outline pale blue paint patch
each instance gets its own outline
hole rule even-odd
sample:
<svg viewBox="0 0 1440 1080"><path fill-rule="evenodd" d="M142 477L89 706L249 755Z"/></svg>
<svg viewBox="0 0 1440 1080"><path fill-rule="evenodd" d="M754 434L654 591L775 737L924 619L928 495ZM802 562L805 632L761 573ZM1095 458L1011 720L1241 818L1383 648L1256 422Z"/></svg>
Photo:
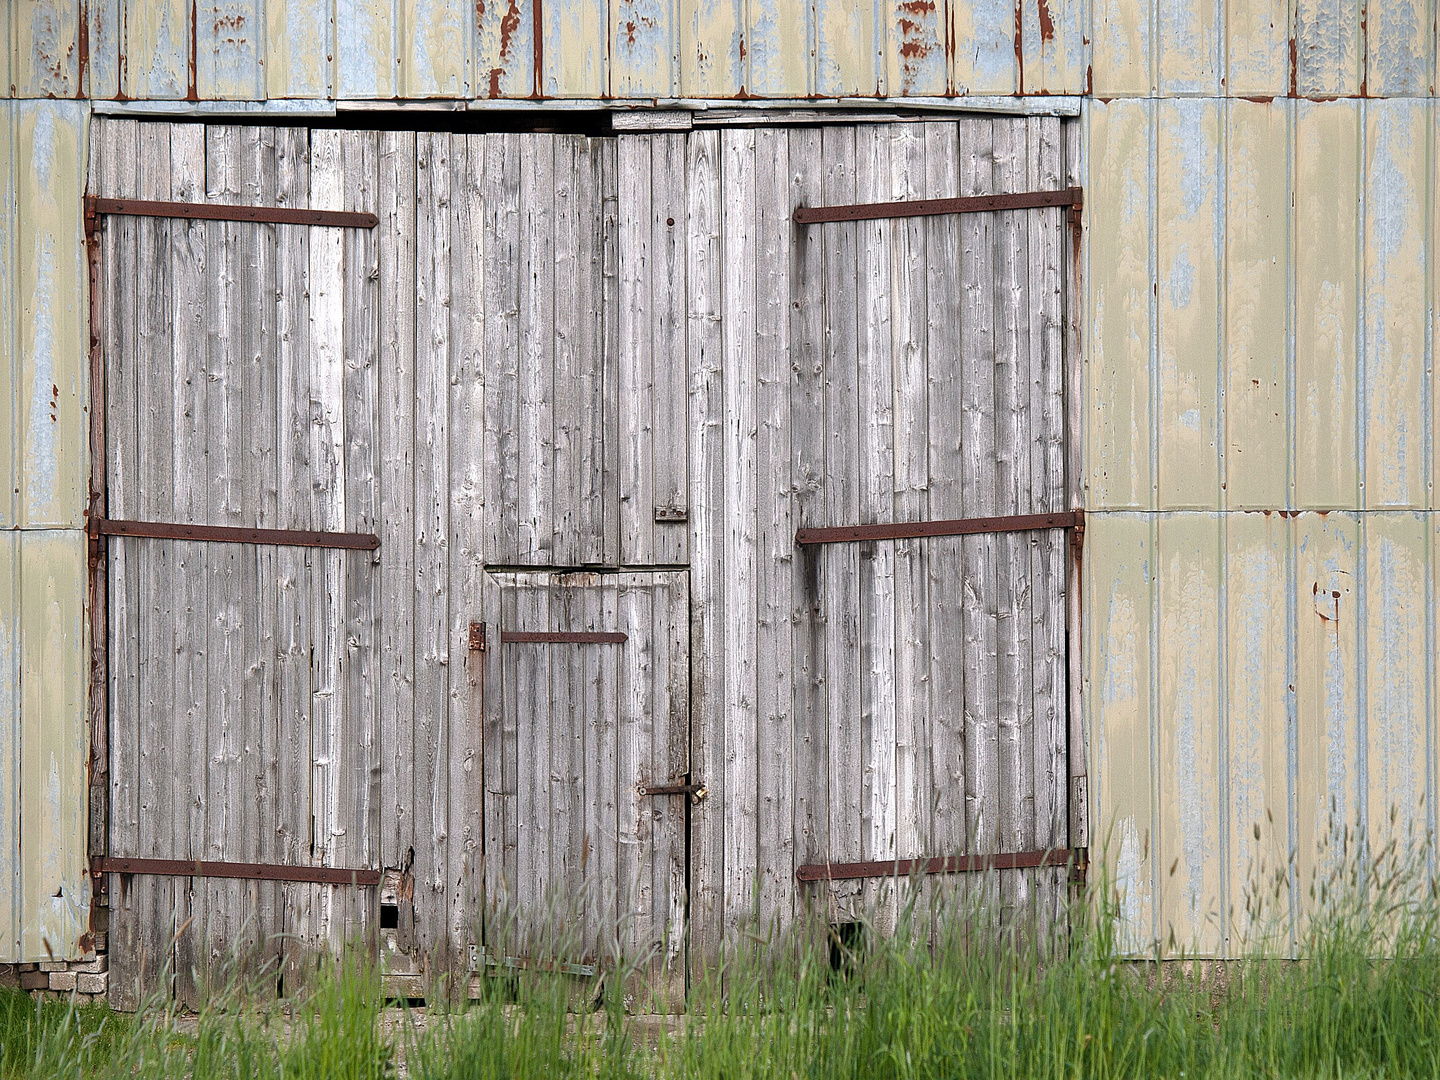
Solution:
<svg viewBox="0 0 1440 1080"><path fill-rule="evenodd" d="M975 85L957 87L963 93L1009 93L1017 82L1015 67L1015 4L1006 0L974 0L971 4L975 28L972 40L955 42L957 53L969 53L969 65L975 72Z"/></svg>
<svg viewBox="0 0 1440 1080"><path fill-rule="evenodd" d="M1191 93L1217 93L1218 80L1221 19L1215 18L1207 28L1201 16L1202 6L1213 11L1213 0L1163 0L1158 5L1162 73L1181 68L1191 73L1184 77L1167 79L1163 91L1168 92ZM1182 56L1184 60L1171 60L1170 56Z"/></svg>
<svg viewBox="0 0 1440 1080"><path fill-rule="evenodd" d="M1367 92L1384 96L1425 95L1430 91L1430 28L1421 13L1424 9L1411 0L1387 0L1382 4L1373 4L1367 8L1366 29Z"/></svg>
<svg viewBox="0 0 1440 1080"><path fill-rule="evenodd" d="M1137 694L1136 663L1138 644L1136 633L1137 615L1129 597L1120 593L1118 582L1112 585L1107 612L1107 627L1101 697L1104 704L1120 704L1135 701Z"/></svg>
<svg viewBox="0 0 1440 1080"><path fill-rule="evenodd" d="M1123 955L1140 955L1151 951L1153 943L1147 940L1144 932L1146 909L1151 905L1148 876L1145 871L1145 858L1140 834L1132 817L1118 821L1118 846L1115 888L1117 900L1116 939L1118 950Z"/></svg>
<svg viewBox="0 0 1440 1080"><path fill-rule="evenodd" d="M1196 270L1189 257L1188 247L1182 245L1176 249L1165 285L1172 307L1177 310L1187 308L1191 302L1195 286Z"/></svg>
<svg viewBox="0 0 1440 1080"><path fill-rule="evenodd" d="M654 0L617 0L614 12L612 51L614 93L620 97L663 97L673 93L672 73L673 29L669 4ZM733 44L738 52L738 38Z"/></svg>
<svg viewBox="0 0 1440 1080"><path fill-rule="evenodd" d="M57 238L50 232L37 228L32 234L32 261L36 272L28 300L31 335L31 352L20 358L22 367L30 371L30 399L26 404L26 424L23 434L23 459L25 499L30 508L57 509L59 464L58 455L60 434L57 347L53 316L61 301L57 293ZM31 166L37 190L50 191L55 179L56 132L53 108L36 108Z"/></svg>
<svg viewBox="0 0 1440 1080"><path fill-rule="evenodd" d="M196 77L198 94L201 99L226 99L259 100L266 96L261 61L264 38L263 8L259 0L213 0L210 4L198 8L196 14Z"/></svg>
<svg viewBox="0 0 1440 1080"><path fill-rule="evenodd" d="M1369 738L1379 753L1370 753L1369 785L1382 793L1387 820L1371 821L1371 842L1377 847L1393 839L1402 840L1416 824L1423 830L1424 810L1415 804L1416 794L1423 789L1415 770L1425 764L1424 721L1424 695L1416 692L1414 662L1418 657L1417 643L1425 641L1418 603L1425 593L1406 551L1389 536L1382 536L1377 546L1378 594L1373 597L1379 619L1376 671L1380 685L1369 694ZM1387 836L1389 815L1397 819L1397 833Z"/></svg>
<svg viewBox="0 0 1440 1080"><path fill-rule="evenodd" d="M125 44L125 61L128 85L124 88L129 97L147 99L183 99L188 92L190 23L188 5L172 3L151 4L149 9L152 16L158 11L160 17L155 29L155 43L153 47Z"/></svg>
<svg viewBox="0 0 1440 1080"><path fill-rule="evenodd" d="M1230 613L1233 620L1237 664L1227 720L1229 741L1228 774L1237 842L1235 862L1243 888L1250 896L1261 895L1270 884L1268 873L1276 867L1261 867L1260 856L1265 844L1255 841L1254 827L1260 827L1262 838L1267 830L1282 828L1283 815L1272 825L1269 819L1264 757L1268 717L1266 708L1267 688L1275 674L1270 662L1270 651L1275 645L1269 628L1278 614L1269 603L1271 588L1281 573L1281 565L1272 548L1247 549L1230 571L1238 586L1231 598Z"/></svg>
<svg viewBox="0 0 1440 1080"><path fill-rule="evenodd" d="M397 73L394 53L393 23L384 28L387 32L381 37L382 24L378 16L380 0L336 0L336 68L337 76L336 97L341 98L375 98L393 93ZM387 4L392 14L394 6Z"/></svg>
<svg viewBox="0 0 1440 1080"><path fill-rule="evenodd" d="M1213 700L1212 681L1207 662L1213 659L1201 648L1206 636L1207 611L1214 617L1206 598L1209 588L1202 572L1192 568L1182 580L1177 615L1176 686L1174 708L1175 756L1175 786L1178 804L1181 858L1186 868L1185 896L1193 927L1197 927L1204 914L1202 909L1204 881L1209 864L1216 854L1213 824L1218 828L1218 815L1206 781L1210 772L1197 744L1203 728L1212 718L1207 707L1203 714L1199 702Z"/></svg>

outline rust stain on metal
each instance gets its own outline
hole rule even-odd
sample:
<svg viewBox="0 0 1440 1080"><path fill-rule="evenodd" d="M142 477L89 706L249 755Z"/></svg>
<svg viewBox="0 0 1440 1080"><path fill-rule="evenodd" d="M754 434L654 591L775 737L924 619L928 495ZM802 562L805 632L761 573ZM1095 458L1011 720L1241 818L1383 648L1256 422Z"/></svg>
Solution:
<svg viewBox="0 0 1440 1080"><path fill-rule="evenodd" d="M1292 33L1289 39L1289 94L1292 98L1297 96L1297 45L1295 35Z"/></svg>
<svg viewBox="0 0 1440 1080"><path fill-rule="evenodd" d="M520 16L518 0L510 0L500 23L500 55L503 60L510 60L511 52L513 35L520 25Z"/></svg>
<svg viewBox="0 0 1440 1080"><path fill-rule="evenodd" d="M198 17L197 11L198 5L198 0L192 0L190 12L190 34L187 79L187 94L186 99L193 102L199 100L197 79Z"/></svg>
<svg viewBox="0 0 1440 1080"><path fill-rule="evenodd" d="M1053 18L1050 9L1049 0L1037 0L1038 24L1042 42L1051 42L1054 38L1055 30Z"/></svg>
<svg viewBox="0 0 1440 1080"><path fill-rule="evenodd" d="M536 99L543 97L543 75L544 65L542 0L532 0L532 50L533 54L532 97Z"/></svg>
<svg viewBox="0 0 1440 1080"><path fill-rule="evenodd" d="M1016 0L1014 12L1014 49L1016 72L1016 93L1018 97L1025 95L1023 51L1023 0Z"/></svg>

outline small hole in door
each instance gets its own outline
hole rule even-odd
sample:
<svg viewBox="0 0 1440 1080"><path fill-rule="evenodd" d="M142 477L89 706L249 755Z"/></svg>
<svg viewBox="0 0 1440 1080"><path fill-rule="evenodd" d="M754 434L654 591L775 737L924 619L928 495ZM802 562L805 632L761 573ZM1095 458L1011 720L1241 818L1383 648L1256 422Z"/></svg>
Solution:
<svg viewBox="0 0 1440 1080"><path fill-rule="evenodd" d="M398 911L398 905L381 903L380 908L380 925L381 929L397 929L399 924Z"/></svg>
<svg viewBox="0 0 1440 1080"><path fill-rule="evenodd" d="M829 957L831 970L840 974L849 975L854 971L858 958L864 947L864 925L859 922L852 921L832 924L830 928L829 943Z"/></svg>

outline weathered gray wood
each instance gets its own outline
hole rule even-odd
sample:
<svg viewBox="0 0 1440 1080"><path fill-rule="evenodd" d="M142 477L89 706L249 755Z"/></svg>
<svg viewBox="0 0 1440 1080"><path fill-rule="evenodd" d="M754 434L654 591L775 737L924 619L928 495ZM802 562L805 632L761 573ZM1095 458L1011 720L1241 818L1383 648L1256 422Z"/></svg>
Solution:
<svg viewBox="0 0 1440 1080"><path fill-rule="evenodd" d="M678 565L688 561L687 529L682 521L654 522L655 507L679 511L687 510L688 431L686 401L686 232L683 213L686 205L685 136L680 134L656 134L651 151L649 271L652 409L652 476L649 486L651 500L652 562L664 565Z"/></svg>
<svg viewBox="0 0 1440 1080"><path fill-rule="evenodd" d="M416 459L426 464L415 473L415 750L414 779L416 794L414 897L416 947L432 979L450 973L455 945L448 935L449 801L448 781L449 713L449 603L448 574L449 498L449 437L448 414L450 331L450 138L444 133L417 135L417 229L415 410Z"/></svg>
<svg viewBox="0 0 1440 1080"><path fill-rule="evenodd" d="M580 410L578 430L580 457L576 464L576 525L579 535L579 564L593 565L616 561L615 548L606 546L606 506L618 504L618 495L608 491L605 485L606 442L605 437L607 419L605 374L607 302L605 293L606 207L615 208L615 184L607 184L607 161L613 161L614 143L588 139L577 141L575 151L576 216L578 237L576 306L581 318L579 335L574 345L578 383L575 407Z"/></svg>
<svg viewBox="0 0 1440 1080"><path fill-rule="evenodd" d="M519 383L520 199L520 148L519 135L486 135L485 140L484 238L485 266L482 293L486 315L484 342L484 380L486 389L484 413L485 459L486 559L495 564L515 565L520 562L518 546L520 388Z"/></svg>
<svg viewBox="0 0 1440 1080"><path fill-rule="evenodd" d="M620 429L619 410L608 403L619 383L621 306L619 295L619 161L616 141L606 140L600 144L598 169L601 215L600 255L601 284L600 288L602 351L596 411L599 420L601 505L602 561L615 565L621 561L620 520Z"/></svg>
<svg viewBox="0 0 1440 1080"><path fill-rule="evenodd" d="M589 141L579 136L564 136L556 141L553 221L555 310L554 315L554 390L553 477L552 489L554 532L552 558L558 566L576 566L583 560L581 481L589 451L582 438L586 406L583 359L587 335L586 330L595 312L582 307L582 281L591 277L589 265L582 268L583 241L594 214L588 213L590 185L582 175L585 163L580 150Z"/></svg>
<svg viewBox="0 0 1440 1080"><path fill-rule="evenodd" d="M483 136L455 136L451 140L451 275L450 318L451 322L449 583L452 595L449 635L452 663L450 668L449 825L450 849L446 878L449 891L447 921L460 972L466 970L469 944L481 942L481 870L483 818L479 657L469 654L468 624L477 617L484 576L485 509L483 495L485 390L483 352L486 328L484 228L485 152Z"/></svg>
<svg viewBox="0 0 1440 1080"><path fill-rule="evenodd" d="M724 706L722 608L724 575L721 567L724 527L724 446L720 431L723 407L721 317L722 301L721 198L719 132L711 130L691 133L687 145L687 250L690 455L690 507L692 578L692 762L711 795L695 809L691 819L691 979L703 974L719 959L723 929L724 827L727 798L724 782Z"/></svg>
<svg viewBox="0 0 1440 1080"><path fill-rule="evenodd" d="M829 856L828 764L829 734L825 690L825 634L821 576L822 547L792 548L791 680L794 714L793 829L795 866L821 861ZM792 523L796 528L829 524L825 490L824 387L824 248L822 231L808 229L795 231L789 282L791 317L789 350L794 373L785 420L789 426ZM820 132L816 128L789 131L790 207L823 203L823 176ZM800 895L795 912L823 920L824 906L812 907L810 901L821 894L818 889Z"/></svg>
<svg viewBox="0 0 1440 1080"><path fill-rule="evenodd" d="M654 424L655 405L653 324L656 314L651 293L654 275L652 264L652 136L620 136L617 140L619 196L618 203L618 377L619 471L620 493L619 518L621 564L647 565L655 562Z"/></svg>
<svg viewBox="0 0 1440 1080"><path fill-rule="evenodd" d="M1087 769L1089 747L1082 706L1082 660L1080 646L1080 551L1077 546L1068 553L1066 591L1068 725L1067 746L1069 781L1069 845L1079 849L1089 844L1089 807ZM1065 275L1063 354L1064 367L1065 489L1069 507L1084 506L1082 487L1083 348L1080 323L1083 300L1080 267L1079 233L1075 230L1062 240L1062 265L1071 271ZM1069 123L1062 128L1064 171L1067 184L1078 184L1084 175L1079 124Z"/></svg>
<svg viewBox="0 0 1440 1080"><path fill-rule="evenodd" d="M657 654L656 671L657 723L662 729L652 749L651 776L672 779L691 775L690 751L689 636L690 597L688 572L678 571L656 576L653 640ZM679 1011L685 1004L686 974L685 968L687 876L686 799L667 796L651 811L654 816L653 874L656 882L658 937L651 977L652 1000L657 1011Z"/></svg>
<svg viewBox="0 0 1440 1080"><path fill-rule="evenodd" d="M381 763L378 826L380 866L402 872L397 899L396 952L382 951L382 962L391 970L414 971L413 867L415 843L414 726L414 468L415 275L416 271L415 134L386 132L379 135L378 269L379 411L380 562L377 573L380 602L379 754Z"/></svg>
<svg viewBox="0 0 1440 1080"><path fill-rule="evenodd" d="M756 742L758 921L761 934L787 933L793 920L795 892L793 784L797 769L792 740L795 719L790 681L792 668L792 561L795 553L791 490L791 314L789 305L791 260L789 132L772 128L755 134L755 289L756 557Z"/></svg>
<svg viewBox="0 0 1440 1080"><path fill-rule="evenodd" d="M554 526L553 476L554 440L554 325L555 297L553 219L555 143L549 136L521 135L520 140L520 248L519 341L518 540L517 563L542 566L553 562Z"/></svg>
<svg viewBox="0 0 1440 1080"><path fill-rule="evenodd" d="M825 553L821 584L826 635L826 714L831 733L828 764L830 793L829 859L863 859L859 808L863 751L861 725L855 721L856 705L861 699L859 552L853 545L840 545ZM824 417L826 514L832 522L860 519L860 481L858 371L857 226L851 223L825 226ZM841 204L857 201L855 130L829 127L821 135L825 202ZM829 921L852 921L860 916L861 887L853 882L831 884Z"/></svg>
<svg viewBox="0 0 1440 1080"><path fill-rule="evenodd" d="M276 859L289 865L307 865L313 861L315 833L311 798L312 740L311 650L313 553L293 548L277 548L274 554L277 574L275 603L277 636L275 657L280 758L277 769L278 800L276 825ZM282 528L316 528L311 496L312 419L310 350L311 332L309 294L310 230L290 230L277 237L275 305L276 363L276 480L279 493L276 518ZM283 946L281 984L293 991L302 982L311 947L305 936L316 887L294 882L281 887ZM276 134L276 202L308 208L310 196L309 132L281 127Z"/></svg>
<svg viewBox="0 0 1440 1080"><path fill-rule="evenodd" d="M858 491L860 523L884 523L894 520L895 369L904 326L891 321L906 282L891 275L905 223L877 220L858 223L855 304L857 355L855 373L839 384L854 392L858 410L858 469L852 481ZM859 785L841 801L858 801L861 859L884 860L896 858L895 781L896 721L895 544L859 544L856 618L859 629L859 696L846 713L832 714L833 725L858 724L860 743ZM897 180L903 185L903 155L896 161L898 126L862 125L855 128L856 201L892 202ZM893 928L895 883L877 879L863 884L861 908L883 933Z"/></svg>

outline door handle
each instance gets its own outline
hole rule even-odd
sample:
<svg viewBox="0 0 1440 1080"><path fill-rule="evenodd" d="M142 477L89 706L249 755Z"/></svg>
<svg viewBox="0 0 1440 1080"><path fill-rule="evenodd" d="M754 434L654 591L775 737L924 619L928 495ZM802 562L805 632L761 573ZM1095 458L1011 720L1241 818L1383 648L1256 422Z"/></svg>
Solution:
<svg viewBox="0 0 1440 1080"><path fill-rule="evenodd" d="M708 792L704 785L687 782L673 782L664 784L650 785L641 785L637 787L637 794L643 797L656 796L681 795L691 798L695 802L700 802L707 796Z"/></svg>

